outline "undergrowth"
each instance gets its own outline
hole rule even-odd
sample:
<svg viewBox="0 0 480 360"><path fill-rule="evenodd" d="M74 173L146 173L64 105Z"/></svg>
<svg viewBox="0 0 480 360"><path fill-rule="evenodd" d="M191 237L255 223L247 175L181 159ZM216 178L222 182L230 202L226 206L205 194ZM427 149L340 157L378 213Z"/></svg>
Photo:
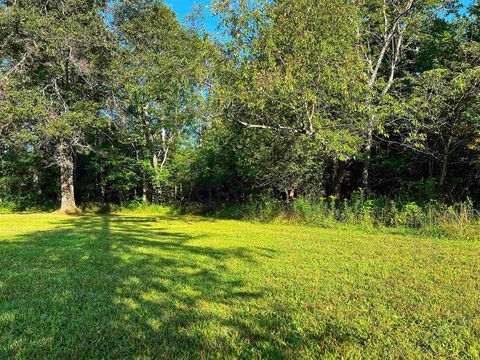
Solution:
<svg viewBox="0 0 480 360"><path fill-rule="evenodd" d="M222 203L218 204L202 204L198 203L176 204L169 206L154 204L145 204L140 201L134 201L124 205L110 204L87 204L81 207L82 212L89 213L105 214L119 212L135 212L151 214L183 214L208 215L219 218L238 219L268 223L283 223L296 224L327 228L335 228L341 226L356 226L366 230L381 229L394 229L412 231L416 234L445 238L475 240L480 239L480 213L474 206L471 200L449 205L438 201L423 203L383 198L366 199L360 192L349 199L340 201L334 197L323 198L315 200L300 197L288 203L284 201L266 197L260 198L250 198L247 202L231 204ZM0 202L0 213L6 213L20 211L46 211L53 210L53 206L43 207L32 207L26 208L10 202Z"/></svg>
<svg viewBox="0 0 480 360"><path fill-rule="evenodd" d="M305 198L298 198L288 204L282 201L269 199L251 200L245 204L227 205L221 205L214 212L214 216L241 219L245 219L264 222L284 222L328 228L337 227L343 225L355 225L364 229L385 228L408 229L413 230L419 234L438 237L473 240L480 239L480 214L470 200L450 205L434 201L423 204L398 200L378 199L366 199L362 196L354 196L350 199L339 201L333 197L325 198L315 201Z"/></svg>

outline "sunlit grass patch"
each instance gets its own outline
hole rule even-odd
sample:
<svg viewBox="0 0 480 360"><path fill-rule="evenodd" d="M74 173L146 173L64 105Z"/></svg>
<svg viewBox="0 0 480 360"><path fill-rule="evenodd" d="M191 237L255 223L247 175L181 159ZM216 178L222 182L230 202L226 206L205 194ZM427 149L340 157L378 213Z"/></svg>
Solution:
<svg viewBox="0 0 480 360"><path fill-rule="evenodd" d="M308 359L345 357L350 358L478 358L480 347L480 242L442 239L370 231L366 233L357 228L325 229L297 226L262 224L188 216L132 212L114 216L89 216L71 217L47 214L0 215L0 358L131 358L146 359L169 358L283 358Z"/></svg>

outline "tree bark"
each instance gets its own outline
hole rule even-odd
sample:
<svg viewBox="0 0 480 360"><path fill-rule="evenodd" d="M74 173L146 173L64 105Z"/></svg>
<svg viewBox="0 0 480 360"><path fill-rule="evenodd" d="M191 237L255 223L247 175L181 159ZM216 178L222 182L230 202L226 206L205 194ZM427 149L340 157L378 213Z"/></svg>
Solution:
<svg viewBox="0 0 480 360"><path fill-rule="evenodd" d="M141 169L142 183L141 182L142 192L142 203L144 203L144 204L148 202L148 187L146 175L144 169ZM136 154L137 165L138 164L140 164L140 159L139 154L137 150L135 150Z"/></svg>
<svg viewBox="0 0 480 360"><path fill-rule="evenodd" d="M150 122L148 111L148 105L142 108L142 119L144 127L144 133L148 148L150 152L150 160L152 168L155 170L158 168L159 164L158 156L156 147L155 138L151 121ZM157 190L153 181L149 181L150 193L150 199L151 203L155 203L156 192ZM145 191L142 195L143 200L145 203ZM144 183L143 188L146 189L145 182ZM145 173L143 176L145 177Z"/></svg>
<svg viewBox="0 0 480 360"><path fill-rule="evenodd" d="M148 201L147 192L147 182L145 174L143 172L142 179L142 201L145 205Z"/></svg>
<svg viewBox="0 0 480 360"><path fill-rule="evenodd" d="M151 150L152 153L151 162L153 169L157 169L158 167L158 157L156 151L155 153L155 149L152 145Z"/></svg>
<svg viewBox="0 0 480 360"><path fill-rule="evenodd" d="M371 156L373 144L374 123L374 119L373 115L369 115L369 120L367 132L367 136L365 150L365 158L363 164L362 180L363 188L367 195L369 191L369 171L371 160Z"/></svg>
<svg viewBox="0 0 480 360"><path fill-rule="evenodd" d="M339 202L341 198L341 187L346 174L345 170L341 165L338 159L339 158L334 157L333 162L333 174L332 176L333 180L332 193L335 197L337 202Z"/></svg>
<svg viewBox="0 0 480 360"><path fill-rule="evenodd" d="M33 167L32 170L32 178L33 188L35 192L39 195L43 194L42 193L41 185L40 184L39 179L39 175L36 167Z"/></svg>
<svg viewBox="0 0 480 360"><path fill-rule="evenodd" d="M147 144L149 149L151 153L151 165L155 170L158 166L158 156L156 150L155 141L151 123L149 119L148 110L147 112L147 107L144 107L143 110L142 115L142 119L144 127L144 133Z"/></svg>
<svg viewBox="0 0 480 360"><path fill-rule="evenodd" d="M443 192L446 188L447 169L448 165L448 161L449 151L448 146L445 150L442 160L441 167L441 171L439 181L439 190Z"/></svg>
<svg viewBox="0 0 480 360"><path fill-rule="evenodd" d="M75 200L74 191L74 162L72 154L66 149L65 145L61 144L58 149L58 162L60 169L61 200L61 212L70 213L77 212L78 210Z"/></svg>

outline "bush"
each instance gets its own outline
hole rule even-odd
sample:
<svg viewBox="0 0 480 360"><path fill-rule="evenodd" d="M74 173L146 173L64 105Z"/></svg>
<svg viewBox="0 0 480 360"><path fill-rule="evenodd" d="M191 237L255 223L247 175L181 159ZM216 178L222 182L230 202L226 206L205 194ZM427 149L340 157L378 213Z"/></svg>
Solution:
<svg viewBox="0 0 480 360"><path fill-rule="evenodd" d="M13 202L6 200L2 201L0 201L0 213L7 213L12 212L16 210L16 206Z"/></svg>
<svg viewBox="0 0 480 360"><path fill-rule="evenodd" d="M426 219L426 215L423 209L413 201L403 206L402 210L398 212L396 210L396 206L394 207L395 211L395 214L392 214L392 219L391 223L396 226L403 226L409 228L413 228L418 229L424 224Z"/></svg>
<svg viewBox="0 0 480 360"><path fill-rule="evenodd" d="M0 213L16 212L27 211L49 211L55 209L55 204L51 201L41 199L35 194L32 194L24 196L20 196L15 199L15 201L8 199L4 199L0 200Z"/></svg>

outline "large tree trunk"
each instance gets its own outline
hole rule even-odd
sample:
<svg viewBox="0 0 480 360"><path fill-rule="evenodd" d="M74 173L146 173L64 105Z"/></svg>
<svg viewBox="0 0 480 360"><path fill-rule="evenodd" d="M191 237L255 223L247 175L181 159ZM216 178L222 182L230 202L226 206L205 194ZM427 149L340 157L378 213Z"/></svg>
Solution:
<svg viewBox="0 0 480 360"><path fill-rule="evenodd" d="M60 211L67 213L73 213L78 211L75 200L74 191L74 162L72 154L68 151L64 145L60 145L58 151L58 162L60 169L61 198L61 207Z"/></svg>
<svg viewBox="0 0 480 360"><path fill-rule="evenodd" d="M151 165L155 170L158 166L158 156L156 150L155 141L151 122L150 122L148 113L147 108L149 106L147 106L143 108L142 114L142 118L144 129L144 134L147 144L148 147L151 153Z"/></svg>
<svg viewBox="0 0 480 360"><path fill-rule="evenodd" d="M142 189L142 201L143 203L147 203L148 201L148 189L147 178L144 170L142 170L142 175L141 173L142 179L142 185L141 183ZM137 163L140 163L140 159L138 151L136 151L136 157Z"/></svg>
<svg viewBox="0 0 480 360"><path fill-rule="evenodd" d="M151 165L154 170L158 169L159 163L156 144L153 130L152 125L149 118L148 110L148 106L145 106L142 111L142 119L144 127L144 134L150 154L151 158L150 159ZM157 190L154 183L150 181L150 188L151 192L150 197L150 201L154 204L155 200ZM142 198L145 199L145 197Z"/></svg>

